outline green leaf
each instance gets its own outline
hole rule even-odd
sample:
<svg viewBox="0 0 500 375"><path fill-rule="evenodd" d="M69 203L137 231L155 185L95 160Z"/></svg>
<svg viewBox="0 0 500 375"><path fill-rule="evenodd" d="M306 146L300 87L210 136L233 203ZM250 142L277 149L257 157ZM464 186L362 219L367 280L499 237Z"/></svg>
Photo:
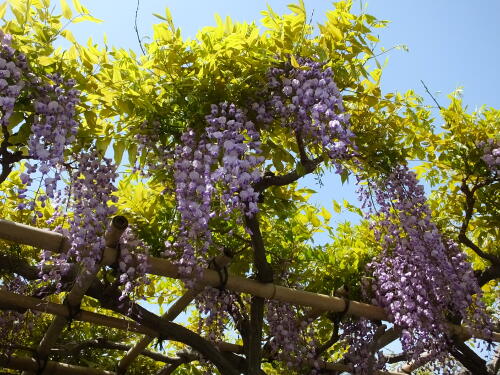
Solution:
<svg viewBox="0 0 500 375"><path fill-rule="evenodd" d="M99 138L96 142L96 147L97 151L101 153L101 154L105 154L108 147L110 143L110 139L106 137L102 138Z"/></svg>
<svg viewBox="0 0 500 375"><path fill-rule="evenodd" d="M90 15L86 14L81 16L73 18L73 23L77 23L85 21L87 21L95 23L102 23L103 21Z"/></svg>
<svg viewBox="0 0 500 375"><path fill-rule="evenodd" d="M3 2L5 3L0 4L0 18L4 18L6 12L7 2Z"/></svg>
<svg viewBox="0 0 500 375"><path fill-rule="evenodd" d="M54 64L56 61L56 59L52 57L44 56L40 56L38 59L39 64L43 66L48 66Z"/></svg>
<svg viewBox="0 0 500 375"><path fill-rule="evenodd" d="M64 18L69 19L73 18L72 17L72 13L71 9L67 3L67 1L65 0L60 0L62 10L62 14Z"/></svg>
<svg viewBox="0 0 500 375"><path fill-rule="evenodd" d="M337 213L341 213L342 208L341 207L339 203L335 200L333 200L333 207L335 212Z"/></svg>
<svg viewBox="0 0 500 375"><path fill-rule="evenodd" d="M160 19L168 22L168 19L165 17L159 14L155 13L153 13L153 17L154 16Z"/></svg>
<svg viewBox="0 0 500 375"><path fill-rule="evenodd" d="M296 58L292 55L290 56L291 64L294 68L299 68L301 67L299 63L297 62Z"/></svg>
<svg viewBox="0 0 500 375"><path fill-rule="evenodd" d="M119 165L122 159L124 151L126 146L124 140L118 140L113 143L114 156L114 160L117 165Z"/></svg>
<svg viewBox="0 0 500 375"><path fill-rule="evenodd" d="M72 0L73 5L77 12L81 14L86 14L86 10L81 4L79 1L80 0Z"/></svg>
<svg viewBox="0 0 500 375"><path fill-rule="evenodd" d="M341 181L343 185L346 181L348 181L349 172L345 169L341 174L340 177L341 175Z"/></svg>
<svg viewBox="0 0 500 375"><path fill-rule="evenodd" d="M321 212L321 214L324 218L327 223L331 218L332 216L331 214L326 208L322 207Z"/></svg>
<svg viewBox="0 0 500 375"><path fill-rule="evenodd" d="M313 226L318 227L321 225L321 222L315 214L312 214L311 217L311 222Z"/></svg>
<svg viewBox="0 0 500 375"><path fill-rule="evenodd" d="M76 40L73 34L70 30L66 29L62 31L61 30L61 35L69 41L73 43L76 43Z"/></svg>
<svg viewBox="0 0 500 375"><path fill-rule="evenodd" d="M131 165L135 164L137 159L137 144L135 143L131 143L128 149L128 158Z"/></svg>

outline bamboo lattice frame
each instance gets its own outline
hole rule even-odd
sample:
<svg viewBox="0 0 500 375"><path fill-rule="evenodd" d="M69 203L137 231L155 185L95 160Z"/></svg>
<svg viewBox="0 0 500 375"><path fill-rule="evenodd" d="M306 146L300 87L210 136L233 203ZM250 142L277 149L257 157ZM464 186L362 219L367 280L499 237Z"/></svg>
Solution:
<svg viewBox="0 0 500 375"><path fill-rule="evenodd" d="M81 282L76 282L72 290L68 293L67 300L70 307L30 297L4 291L0 291L0 309L20 308L39 311L56 316L37 349L38 356L43 359L47 358L50 349L56 342L66 323L68 317L103 326L146 335L123 356L117 367L119 373L123 373L130 364L158 334L153 330L131 320L117 318L82 310L74 316L70 315L71 307L78 306L99 269L92 272L83 269L78 276ZM273 284L266 284L243 277L228 275L226 289L236 292L242 292L261 297L313 308L313 315L317 316L326 311L337 312L344 311L348 301L340 298L288 288ZM70 248L69 240L59 233L5 220L0 219L0 239L61 253ZM196 288L187 292L175 302L161 318L167 320L174 320L191 302L206 285L216 287L220 284L219 273L210 269L206 269ZM121 217L118 221L115 220L106 234L106 247L103 252L100 266L115 264L118 254L116 247L119 239L127 225L125 218ZM49 361L46 362L44 374L116 374L113 372L87 368ZM346 313L352 315L373 320L388 320L384 311L379 307L355 301L350 301ZM9 368L23 370L25 374L37 373L39 366L35 358L10 357L0 356L0 365ZM149 257L150 274L180 279L177 266L165 259ZM454 335L464 340L473 337L500 341L500 333L494 332L492 337L485 337L483 333L465 326L449 324L448 327ZM399 337L400 331L395 328L390 328L377 341L376 345L379 350ZM242 347L235 344L221 342L217 344L219 350L241 353ZM326 363L324 369L350 372L351 368L346 364ZM401 375L416 369L410 363L403 367L403 373L398 372L376 371L374 374ZM230 259L223 256L216 259L219 265L226 265Z"/></svg>

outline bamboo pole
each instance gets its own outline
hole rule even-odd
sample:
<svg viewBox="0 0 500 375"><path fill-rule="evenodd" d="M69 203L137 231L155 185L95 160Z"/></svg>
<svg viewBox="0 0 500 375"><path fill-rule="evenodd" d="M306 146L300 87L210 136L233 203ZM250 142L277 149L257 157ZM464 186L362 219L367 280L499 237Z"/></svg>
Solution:
<svg viewBox="0 0 500 375"><path fill-rule="evenodd" d="M69 316L66 306L41 300L34 298L0 290L0 307L9 308L19 308L35 310L41 312L65 317ZM107 327L144 334L151 336L157 336L156 332L145 327L133 321L126 320L81 310L74 319L76 320L88 322ZM223 342L215 343L220 350L242 354L244 351L241 345ZM348 372L352 371L349 365L334 363L324 363L321 368L334 371L344 371ZM379 371L374 374L383 375L406 375L405 373L397 372L387 372ZM500 339L500 334L496 334L498 342ZM26 369L22 368L21 370L31 371L31 369Z"/></svg>
<svg viewBox="0 0 500 375"><path fill-rule="evenodd" d="M420 357L418 362L413 361L409 362L401 367L400 371L405 374L409 374L425 364L431 359L431 354L427 352L424 352Z"/></svg>
<svg viewBox="0 0 500 375"><path fill-rule="evenodd" d="M86 292L94 280L101 266L101 263L92 270L84 268L81 270L71 290L66 297L66 303L70 311L77 311ZM45 359L49 354L51 349L55 344L59 335L67 325L66 317L56 316L47 330L37 348L37 353L40 358ZM112 220L105 234L105 247L116 247L122 234L128 226L128 222L126 218L122 216L115 216Z"/></svg>
<svg viewBox="0 0 500 375"><path fill-rule="evenodd" d="M288 288L273 284L266 284L242 277L229 275L225 288L235 292L242 292L264 298L277 300L301 306L336 312L344 311L347 302L342 298ZM10 239L22 244L26 244L37 247L42 247L41 244L49 242L47 231L3 220L0 220L0 239L6 231L5 225L18 231L16 236L11 235ZM346 314L362 317L372 320L382 320L389 321L387 315L381 307L371 305L351 300ZM148 261L151 266L148 273L177 279L181 278L177 266L165 259L149 257ZM492 337L487 337L481 331L472 329L468 327L447 324L454 334L461 337L474 337L487 340L500 341L500 333L493 332ZM206 269L199 283L216 287L220 284L218 272ZM104 251L103 264L112 264L116 258L116 250L108 247ZM54 247L63 241L61 234L54 243ZM39 244L36 240L40 237ZM24 237L32 237L27 239Z"/></svg>
<svg viewBox="0 0 500 375"><path fill-rule="evenodd" d="M107 371L88 367L84 367L51 361L48 361L43 371L38 374L45 375L115 375L115 372ZM0 355L0 365L3 367L16 370L23 370L32 373L38 373L39 369L39 364L34 358Z"/></svg>
<svg viewBox="0 0 500 375"><path fill-rule="evenodd" d="M66 318L70 316L66 305L49 302L31 297L0 290L0 306L4 309L29 309ZM75 320L87 322L102 326L149 335L155 335L156 332L145 327L134 321L117 318L84 310L80 310L74 318Z"/></svg>
<svg viewBox="0 0 500 375"><path fill-rule="evenodd" d="M68 250L71 245L69 239L60 233L55 232L26 225L2 219L0 219L0 238L5 240L14 242L60 253Z"/></svg>
<svg viewBox="0 0 500 375"><path fill-rule="evenodd" d="M198 285L198 286L188 291L182 296L160 317L165 320L172 321L189 305L200 292L204 289L205 285ZM124 373L126 369L137 356L154 340L155 336L145 336L131 348L119 362L117 372L120 373ZM214 262L219 267L225 267L230 262L231 258L224 255L214 258Z"/></svg>

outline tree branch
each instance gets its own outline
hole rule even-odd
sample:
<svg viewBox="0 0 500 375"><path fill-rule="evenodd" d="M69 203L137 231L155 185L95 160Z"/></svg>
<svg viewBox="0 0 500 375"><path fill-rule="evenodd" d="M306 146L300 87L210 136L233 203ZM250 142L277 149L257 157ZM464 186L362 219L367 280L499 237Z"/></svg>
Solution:
<svg viewBox="0 0 500 375"><path fill-rule="evenodd" d="M338 323L334 323L334 325L332 333L330 337L327 341L317 348L315 353L316 357L318 357L323 353L328 350L331 346L337 342L339 338L339 325Z"/></svg>
<svg viewBox="0 0 500 375"><path fill-rule="evenodd" d="M139 10L140 0L137 0L137 4L135 14L134 23L134 27L138 42L141 50L144 56L146 54L139 34L138 25L138 14Z"/></svg>
<svg viewBox="0 0 500 375"><path fill-rule="evenodd" d="M177 341L185 344L197 351L216 366L223 374L232 375L239 375L238 371L221 353L214 345L197 334L182 326L172 322L164 320L136 303L132 302L127 298L120 302L119 298L121 294L115 286L107 286L97 281L88 289L88 295L98 300L103 308L107 308L123 315L127 315L138 323L154 331L158 332L160 339L165 339Z"/></svg>
<svg viewBox="0 0 500 375"><path fill-rule="evenodd" d="M250 319L250 329L248 343L246 349L248 368L248 375L255 375L259 374L262 360L262 347L261 349L264 310L265 302L264 298L254 296L251 300ZM273 282L273 271L271 265L267 262L264 244L259 224L257 214L251 217L245 216L245 223L251 234L251 241L253 249L254 258L254 262L257 272L257 280L265 283L269 283Z"/></svg>
<svg viewBox="0 0 500 375"><path fill-rule="evenodd" d="M496 279L500 279L500 265L491 265L491 266L481 271L475 271L475 274L478 281L479 286L483 286L492 280Z"/></svg>
<svg viewBox="0 0 500 375"><path fill-rule="evenodd" d="M471 190L466 182L466 178L462 181L461 190L465 196L466 201L465 208L465 216L459 233L458 240L472 250L479 256L484 259L488 260L494 265L500 266L500 259L494 255L486 253L483 251L467 237L466 233L471 219L473 214L475 201L474 194L477 189L485 185L487 183L479 184L475 185Z"/></svg>
<svg viewBox="0 0 500 375"><path fill-rule="evenodd" d="M79 343L70 343L65 345L61 345L51 350L51 354L59 354L65 356L75 356L79 355L79 352L87 348L111 349L112 350L128 351L132 346L110 341L104 338L98 338L91 340L83 341ZM160 353L147 350L143 350L140 354L154 360L166 363L175 363L180 359L178 358L169 357Z"/></svg>
<svg viewBox="0 0 500 375"><path fill-rule="evenodd" d="M254 189L258 192L262 192L271 186L282 186L287 185L296 181L300 178L307 174L312 173L323 160L322 155L312 160L310 160L305 163L301 163L301 172L297 169L285 175L279 176L265 176L259 181L255 184Z"/></svg>
<svg viewBox="0 0 500 375"><path fill-rule="evenodd" d="M0 184L4 182L12 171L14 163L26 158L21 151L10 152L7 148L14 145L9 142L10 134L6 124L2 124L3 141L0 145L0 164L2 167L2 171L0 174Z"/></svg>
<svg viewBox="0 0 500 375"><path fill-rule="evenodd" d="M300 160L303 165L308 163L310 160L307 155L305 150L305 146L300 132L301 131L297 130L295 132L296 141L297 143Z"/></svg>
<svg viewBox="0 0 500 375"><path fill-rule="evenodd" d="M462 341L454 339L450 352L461 364L475 375L491 375L488 370L486 366L486 362L480 357L469 347Z"/></svg>
<svg viewBox="0 0 500 375"><path fill-rule="evenodd" d="M163 320L158 316L152 313L126 298L123 302L118 301L121 294L118 290L115 285L106 286L96 279L86 293L100 302L102 307L107 308L123 315L128 315L137 322L150 329L157 332L164 339L170 339L181 342L193 348L214 364L222 373L230 375L238 375L237 371L231 364L214 346L214 345L195 333L177 324ZM13 271L24 277L26 275L31 279L35 279L39 278L37 269L26 262L5 254L1 254L5 263L0 263L1 269L12 268L15 264L20 268ZM68 272L68 279L72 274L74 281L75 272Z"/></svg>

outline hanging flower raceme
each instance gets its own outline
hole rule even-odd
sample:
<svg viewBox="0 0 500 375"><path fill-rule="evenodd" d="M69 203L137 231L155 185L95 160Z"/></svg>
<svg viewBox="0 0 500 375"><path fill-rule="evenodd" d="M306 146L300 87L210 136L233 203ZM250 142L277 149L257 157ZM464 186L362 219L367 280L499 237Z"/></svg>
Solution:
<svg viewBox="0 0 500 375"><path fill-rule="evenodd" d="M64 151L66 147L74 142L79 125L75 119L76 113L75 107L80 101L80 91L74 89L75 81L71 79L65 80L57 74L46 76L52 83L45 83L39 79L39 85L34 103L34 119L31 129L31 135L28 142L30 153L30 158L36 160L36 164L26 164L27 169L31 173L37 172L41 174L45 188L45 195L39 195L38 200L42 201L42 208L47 198L54 199L54 194L57 189L57 183L60 179L64 161ZM23 176L20 177L26 181L32 182L31 178Z"/></svg>
<svg viewBox="0 0 500 375"><path fill-rule="evenodd" d="M375 345L375 335L377 331L377 327L373 321L362 318L357 320L353 319L347 321L342 324L342 336L346 341L349 346L349 350L346 356L346 358L352 366L354 375L359 375L372 374L374 370L385 370L386 359L381 351L377 351Z"/></svg>
<svg viewBox="0 0 500 375"><path fill-rule="evenodd" d="M383 248L382 253L368 265L374 276L373 290L374 294L374 303L384 308L392 322L403 329L401 341L404 350L414 360L418 361L420 355L425 351L436 359L441 359L445 354L450 340L446 324L448 316L454 316L489 333L490 324L481 301L481 290L465 255L454 242L445 240L431 219L431 212L426 203L423 186L418 184L415 174L405 166L399 166L378 186L374 187L378 213L374 228L377 240L381 241ZM366 204L374 210L373 203ZM470 315L471 309L475 309L474 315Z"/></svg>
<svg viewBox="0 0 500 375"><path fill-rule="evenodd" d="M311 321L299 318L297 312L291 304L270 300L267 305L266 318L269 328L269 333L272 338L269 342L272 357L276 357L284 362L289 369L298 368L304 366L313 368L310 374L316 374L320 367L321 361L315 354L317 343L314 337L314 332L310 325Z"/></svg>
<svg viewBox="0 0 500 375"><path fill-rule="evenodd" d="M119 281L122 286L122 293L120 297L120 302L131 294L132 294L138 285L147 285L151 283L147 273L150 267L148 260L148 248L146 244L135 236L133 232L130 228L127 228L120 238L118 265L120 273L118 277Z"/></svg>
<svg viewBox="0 0 500 375"><path fill-rule="evenodd" d="M0 126L7 126L14 111L15 104L19 98L22 90L26 84L30 84L27 74L29 70L25 55L15 50L11 45L11 36L0 31L0 116Z"/></svg>
<svg viewBox="0 0 500 375"><path fill-rule="evenodd" d="M490 170L493 174L498 175L500 171L500 140L495 140L491 138L485 142L481 142L478 146L483 149L483 155L481 158L486 164Z"/></svg>
<svg viewBox="0 0 500 375"><path fill-rule="evenodd" d="M71 262L78 262L90 271L94 271L100 262L105 245L104 235L107 227L108 218L116 212L116 207L108 203L117 201L117 197L112 195L116 190L114 182L118 176L116 168L111 159L101 157L95 149L87 154L80 155L76 169L71 171L70 185L66 189L66 196L69 201L69 208L73 213L69 221L69 230L60 230L70 239L71 247L66 253L54 254L49 251L43 251L40 266L47 262L52 262L55 266L47 273L42 274L43 279L56 281L59 289L62 285L60 283L61 276L69 267Z"/></svg>
<svg viewBox="0 0 500 375"><path fill-rule="evenodd" d="M208 225L211 218L215 216L225 216L237 209L250 216L257 212L258 195L252 185L260 179L261 173L258 167L263 161L260 152L260 137L252 122L247 120L243 111L232 104L222 103L218 105L213 105L211 114L206 117L208 125L203 134L197 135L191 128L181 136L182 145L175 150L174 175L176 189L177 207L180 213L181 222L176 244L167 243L166 256L174 256L176 248L182 248L183 253L179 263L181 274L187 276L193 273L199 274L208 261L203 258L211 243L211 235ZM216 196L224 208L215 208L213 200Z"/></svg>
<svg viewBox="0 0 500 375"><path fill-rule="evenodd" d="M213 104L211 114L205 118L210 125L206 130L208 138L212 143L211 147L218 151L221 158L221 166L211 174L211 179L220 186L221 201L227 206L227 213L237 209L249 216L258 213L258 194L252 186L263 176L259 167L265 159L261 155L261 147L260 136L255 127L254 123L248 120L242 110L238 108L233 104L222 103L218 106Z"/></svg>
<svg viewBox="0 0 500 375"><path fill-rule="evenodd" d="M300 58L298 60L302 67L293 67L289 64L284 68L271 68L268 74L268 99L260 103L254 103L252 108L256 111L258 121L269 122L276 120L280 121L282 126L293 130L308 143L320 146L334 162L338 169L342 170L339 162L352 156L355 149L353 142L354 135L349 128L349 115L345 113L342 96L336 86L331 68L324 69L323 64Z"/></svg>

